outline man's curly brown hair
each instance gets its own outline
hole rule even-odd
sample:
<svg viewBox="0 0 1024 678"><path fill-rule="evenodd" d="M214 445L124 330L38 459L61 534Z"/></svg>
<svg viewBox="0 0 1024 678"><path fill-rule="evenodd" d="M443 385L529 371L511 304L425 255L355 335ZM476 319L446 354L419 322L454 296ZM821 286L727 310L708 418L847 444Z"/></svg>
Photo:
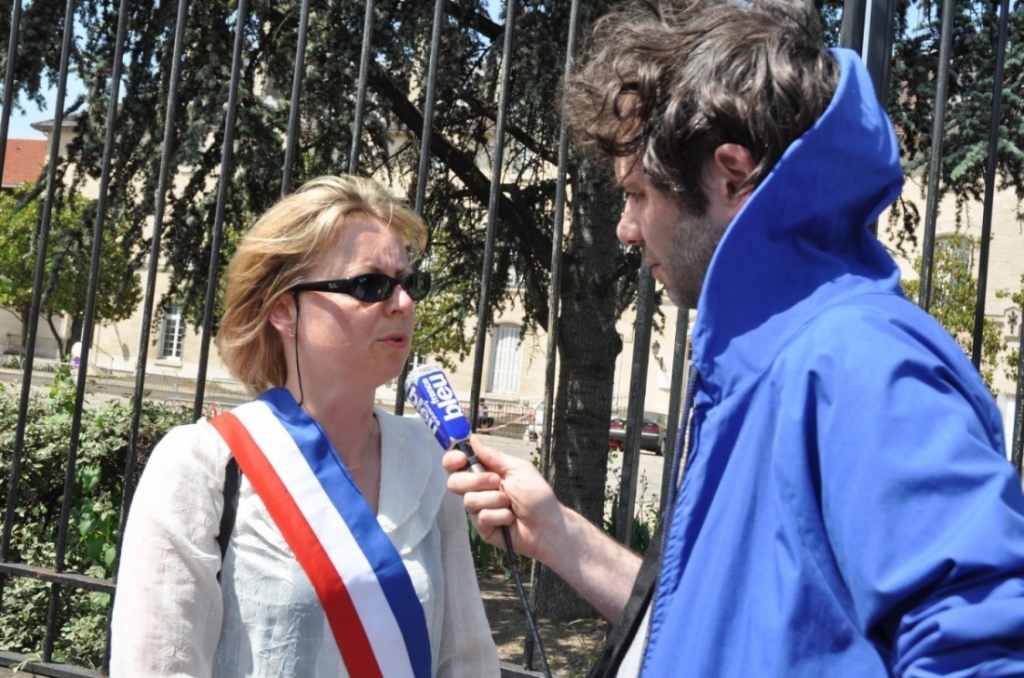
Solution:
<svg viewBox="0 0 1024 678"><path fill-rule="evenodd" d="M705 165L720 144L739 143L751 152L757 165L746 183L755 187L762 181L787 148L822 115L832 98L839 78L839 66L823 46L820 15L812 4L798 0L696 0L660 5L638 1L604 17L595 26L589 44L569 81L564 101L573 132L579 142L612 157L637 157L654 186L673 194L682 207L703 214L707 204L701 185Z"/></svg>

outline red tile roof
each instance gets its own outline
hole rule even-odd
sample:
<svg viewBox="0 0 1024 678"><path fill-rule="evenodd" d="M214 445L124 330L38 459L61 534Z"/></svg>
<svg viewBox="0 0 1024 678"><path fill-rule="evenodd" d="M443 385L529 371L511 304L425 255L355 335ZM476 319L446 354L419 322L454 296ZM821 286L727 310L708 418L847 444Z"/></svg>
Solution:
<svg viewBox="0 0 1024 678"><path fill-rule="evenodd" d="M15 139L8 139L3 170L2 187L11 187L27 181L34 181L39 178L42 166L46 163L47 145L48 141L44 139L37 140Z"/></svg>

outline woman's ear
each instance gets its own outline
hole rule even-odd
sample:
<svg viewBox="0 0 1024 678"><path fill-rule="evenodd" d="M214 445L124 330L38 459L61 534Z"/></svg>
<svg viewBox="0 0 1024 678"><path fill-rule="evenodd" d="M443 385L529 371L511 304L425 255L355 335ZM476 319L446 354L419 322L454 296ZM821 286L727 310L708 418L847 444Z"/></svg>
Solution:
<svg viewBox="0 0 1024 678"><path fill-rule="evenodd" d="M294 295L285 293L278 296L274 303L269 316L269 321L279 333L289 336L294 336L296 330L297 316Z"/></svg>

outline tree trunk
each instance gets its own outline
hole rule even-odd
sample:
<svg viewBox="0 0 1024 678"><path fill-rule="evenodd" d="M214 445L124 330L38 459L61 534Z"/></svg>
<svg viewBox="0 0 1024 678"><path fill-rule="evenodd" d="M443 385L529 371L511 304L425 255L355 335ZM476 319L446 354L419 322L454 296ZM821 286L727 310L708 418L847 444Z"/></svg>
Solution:
<svg viewBox="0 0 1024 678"><path fill-rule="evenodd" d="M599 526L603 521L608 453L608 433L616 356L622 351L622 340L616 330L616 306L615 281L621 254L615 233L621 202L610 186L607 172L586 163L575 176L572 225L567 236L558 344L560 365L554 411L550 481L559 500ZM537 612L559 622L594 615L594 610L567 585L545 568L540 568L535 579Z"/></svg>

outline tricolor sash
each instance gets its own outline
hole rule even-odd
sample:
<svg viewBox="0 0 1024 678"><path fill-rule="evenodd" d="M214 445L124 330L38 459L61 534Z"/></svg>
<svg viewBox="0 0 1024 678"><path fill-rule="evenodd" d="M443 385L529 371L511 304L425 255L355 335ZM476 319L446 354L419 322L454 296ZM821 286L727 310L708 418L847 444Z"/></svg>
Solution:
<svg viewBox="0 0 1024 678"><path fill-rule="evenodd" d="M310 580L323 607L348 672L352 677L429 678L431 674L431 652L424 611L404 563L319 425L300 408L287 390L275 387L248 404L209 420L228 446Z"/></svg>

